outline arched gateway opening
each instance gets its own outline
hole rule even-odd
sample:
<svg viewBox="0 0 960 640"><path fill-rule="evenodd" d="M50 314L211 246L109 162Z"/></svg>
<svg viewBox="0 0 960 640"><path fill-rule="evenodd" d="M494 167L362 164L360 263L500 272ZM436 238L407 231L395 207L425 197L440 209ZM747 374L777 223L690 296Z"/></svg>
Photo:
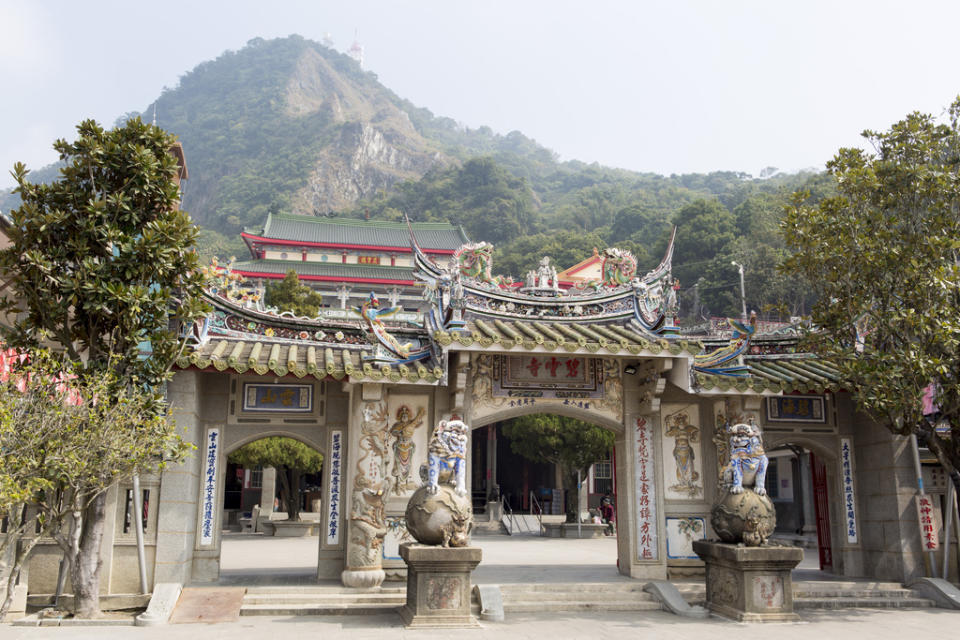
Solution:
<svg viewBox="0 0 960 640"><path fill-rule="evenodd" d="M615 514L609 524L602 522L601 501L609 502L608 516L615 513L616 489L612 474L615 434L611 428L558 413L526 413L473 429L470 459L476 524L473 543L484 550L485 558L475 577L479 581L506 583L536 581L594 582L618 579Z"/></svg>
<svg viewBox="0 0 960 640"><path fill-rule="evenodd" d="M243 436L224 449L222 512L222 531L220 543L220 582L226 583L254 584L268 579L273 582L310 582L316 579L323 511L323 472L324 456L318 445L307 434L277 430L266 430L260 433Z"/></svg>

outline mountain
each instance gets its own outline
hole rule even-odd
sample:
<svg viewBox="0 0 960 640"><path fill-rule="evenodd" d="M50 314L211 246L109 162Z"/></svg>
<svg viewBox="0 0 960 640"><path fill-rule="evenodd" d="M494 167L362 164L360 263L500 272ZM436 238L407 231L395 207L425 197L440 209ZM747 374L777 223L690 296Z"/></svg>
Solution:
<svg viewBox="0 0 960 640"><path fill-rule="evenodd" d="M142 112L141 116L178 135L185 148L190 178L185 184L183 205L201 227L201 251L205 254L242 255L245 250L237 235L243 227L261 225L269 212L396 219L405 214L420 220L447 220L462 225L473 240L487 240L498 244L497 261L518 277L547 249L573 262L590 256L593 246L616 245L634 251L642 267L656 263L662 254L671 221L682 223L678 238L699 238L687 247L678 246L675 261L689 286L705 276L696 298L715 311L737 309L736 275L728 273L731 255L750 266L750 254L761 256L751 273L767 272L783 246L776 229L787 194L821 176L777 174L760 179L732 171L668 176L628 171L574 161L558 162L556 154L516 131L501 136L485 127L470 129L401 98L347 56L297 35L273 40L253 39L244 47L198 65ZM771 304L765 279L752 286L758 307ZM33 172L33 180L44 181L56 175L56 166ZM16 205L16 197L0 194L0 211ZM703 200L717 203L718 207L696 204Z"/></svg>

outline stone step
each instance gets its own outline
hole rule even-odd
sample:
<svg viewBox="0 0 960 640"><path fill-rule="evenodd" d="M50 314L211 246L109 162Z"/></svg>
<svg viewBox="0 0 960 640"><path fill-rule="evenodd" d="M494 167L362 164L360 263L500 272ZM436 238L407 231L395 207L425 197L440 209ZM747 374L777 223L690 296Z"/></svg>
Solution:
<svg viewBox="0 0 960 640"><path fill-rule="evenodd" d="M370 594L404 594L406 590L405 584L399 584L395 586L387 586L368 589L361 589L332 585L251 586L246 588L246 595L273 594L303 594L332 595L343 594L347 595Z"/></svg>
<svg viewBox="0 0 960 640"><path fill-rule="evenodd" d="M567 592L576 593L592 592L611 593L634 593L643 594L644 581L618 581L616 582L594 583L505 583L499 585L503 594L548 593L563 593Z"/></svg>
<svg viewBox="0 0 960 640"><path fill-rule="evenodd" d="M289 604L313 604L322 605L384 603L403 604L406 595L402 593L370 594L331 594L291 593L248 594L243 599L243 605L266 604L284 605Z"/></svg>
<svg viewBox="0 0 960 640"><path fill-rule="evenodd" d="M641 592L637 593L627 592L581 592L572 591L568 592L544 592L527 594L509 593L503 593L503 602L539 602L545 600L563 602L575 602L579 601L590 602L656 602L652 595Z"/></svg>
<svg viewBox="0 0 960 640"><path fill-rule="evenodd" d="M504 602L504 613L532 613L586 611L652 611L661 609L660 603L649 601L615 602L604 600L590 601L586 600L576 601L561 601L551 599L522 602Z"/></svg>
<svg viewBox="0 0 960 640"><path fill-rule="evenodd" d="M839 599L850 598L884 598L888 599L907 598L916 596L911 589L900 588L895 590L889 589L878 590L864 589L833 590L827 589L800 590L794 589L794 598L835 598Z"/></svg>
<svg viewBox="0 0 960 640"><path fill-rule="evenodd" d="M869 597L844 597L840 598L828 597L824 598L818 597L794 597L794 609L836 609L859 608L927 608L934 607L935 603L927 599L915 597L902 597L888 598L873 596Z"/></svg>
<svg viewBox="0 0 960 640"><path fill-rule="evenodd" d="M339 604L244 604L240 610L240 616L307 616L330 615L369 615L395 611L403 604L387 603L376 603L360 604L343 603Z"/></svg>

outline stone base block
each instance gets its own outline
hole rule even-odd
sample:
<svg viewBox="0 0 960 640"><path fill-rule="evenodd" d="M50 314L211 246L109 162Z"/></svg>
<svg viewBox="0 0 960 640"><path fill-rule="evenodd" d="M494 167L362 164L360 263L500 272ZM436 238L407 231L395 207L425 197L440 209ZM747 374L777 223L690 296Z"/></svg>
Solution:
<svg viewBox="0 0 960 640"><path fill-rule="evenodd" d="M721 616L740 621L764 622L800 620L793 608L793 597L791 572L803 559L803 550L795 547L765 546L754 547L701 540L693 543L694 550L706 564L706 587L707 607L713 612Z"/></svg>
<svg viewBox="0 0 960 640"><path fill-rule="evenodd" d="M471 592L471 574L482 558L482 549L475 547L454 547L448 548L411 543L405 543L400 546L401 557L407 564L407 587L406 604L400 609L400 614L408 628L467 628L480 626L470 612Z"/></svg>

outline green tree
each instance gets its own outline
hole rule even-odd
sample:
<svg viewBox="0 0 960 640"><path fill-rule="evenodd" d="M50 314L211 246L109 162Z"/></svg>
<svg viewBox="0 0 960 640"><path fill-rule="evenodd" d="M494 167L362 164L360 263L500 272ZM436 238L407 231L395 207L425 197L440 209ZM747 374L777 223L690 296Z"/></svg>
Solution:
<svg viewBox="0 0 960 640"><path fill-rule="evenodd" d="M169 377L170 367L185 345L187 331L180 335L178 327L189 326L207 312L201 297L202 280L194 247L197 231L186 212L179 210L178 163L169 152L175 137L136 118L109 132L90 119L80 124L76 141L57 140L54 144L63 165L58 179L48 184L30 183L25 166L18 162L13 171L22 205L11 213L10 246L0 252L0 267L10 279L9 294L1 308L20 319L2 331L10 344L34 353L42 343L52 342L80 375L101 375L113 381L117 400L133 385L156 391ZM75 526L76 543L68 556L78 615L86 617L99 615L99 555L104 523L105 493L95 490ZM139 459L138 450L118 451L116 457L90 458L108 465L124 459ZM117 480L123 477L105 465L103 472Z"/></svg>
<svg viewBox="0 0 960 640"><path fill-rule="evenodd" d="M920 435L956 483L960 476L960 269L960 98L951 105L946 124L931 116L914 112L884 132L865 131L862 136L872 144L874 152L851 148L842 148L826 167L836 181L837 193L808 204L805 193L796 193L783 226L787 243L796 253L784 263L788 272L806 276L818 297L811 317L817 329L812 341L814 348L841 366L846 386L856 392L859 406L895 433ZM921 397L932 382L937 383L936 401L946 433L938 433L922 413Z"/></svg>
<svg viewBox="0 0 960 640"><path fill-rule="evenodd" d="M322 467L323 455L303 443L288 437L266 437L247 444L230 454L228 458L230 462L247 467L275 467L280 481L281 500L285 505L289 520L300 520L300 496L301 478L303 473L317 473ZM260 506L267 509L272 508L272 504Z"/></svg>
<svg viewBox="0 0 960 640"><path fill-rule="evenodd" d="M75 616L95 617L98 613L96 592L89 592L89 574L99 571L99 553L90 555L87 548L93 545L100 550L95 528L89 526L91 518L104 518L101 498L111 486L138 473L158 472L169 462L180 462L191 448L177 434L170 421L161 395L139 386L123 385L112 372L86 372L75 378L65 375L62 363L39 350L31 355L31 361L0 385L0 448L5 454L0 461L0 510L7 518L7 534L0 543L0 555L7 561L0 576L5 586L0 620L9 608L17 578L41 536L51 536L63 551L75 596Z"/></svg>
<svg viewBox="0 0 960 640"><path fill-rule="evenodd" d="M579 470L584 476L591 465L608 454L614 445L614 434L607 429L568 417L549 414L533 414L516 418L504 425L503 433L511 442L511 450L533 462L552 463L560 468L567 496L566 511L568 521L577 521L576 477Z"/></svg>
<svg viewBox="0 0 960 640"><path fill-rule="evenodd" d="M284 279L275 283L271 283L266 287L265 298L266 304L277 307L281 312L289 311L298 316L304 316L312 318L318 316L323 296L308 286L300 283L297 273L291 268Z"/></svg>
<svg viewBox="0 0 960 640"><path fill-rule="evenodd" d="M730 263L730 248L736 236L735 216L717 200L698 199L680 210L674 217L677 230L675 245L673 273L686 289L703 277L699 291L700 302L713 314L739 314L739 281L736 269Z"/></svg>

